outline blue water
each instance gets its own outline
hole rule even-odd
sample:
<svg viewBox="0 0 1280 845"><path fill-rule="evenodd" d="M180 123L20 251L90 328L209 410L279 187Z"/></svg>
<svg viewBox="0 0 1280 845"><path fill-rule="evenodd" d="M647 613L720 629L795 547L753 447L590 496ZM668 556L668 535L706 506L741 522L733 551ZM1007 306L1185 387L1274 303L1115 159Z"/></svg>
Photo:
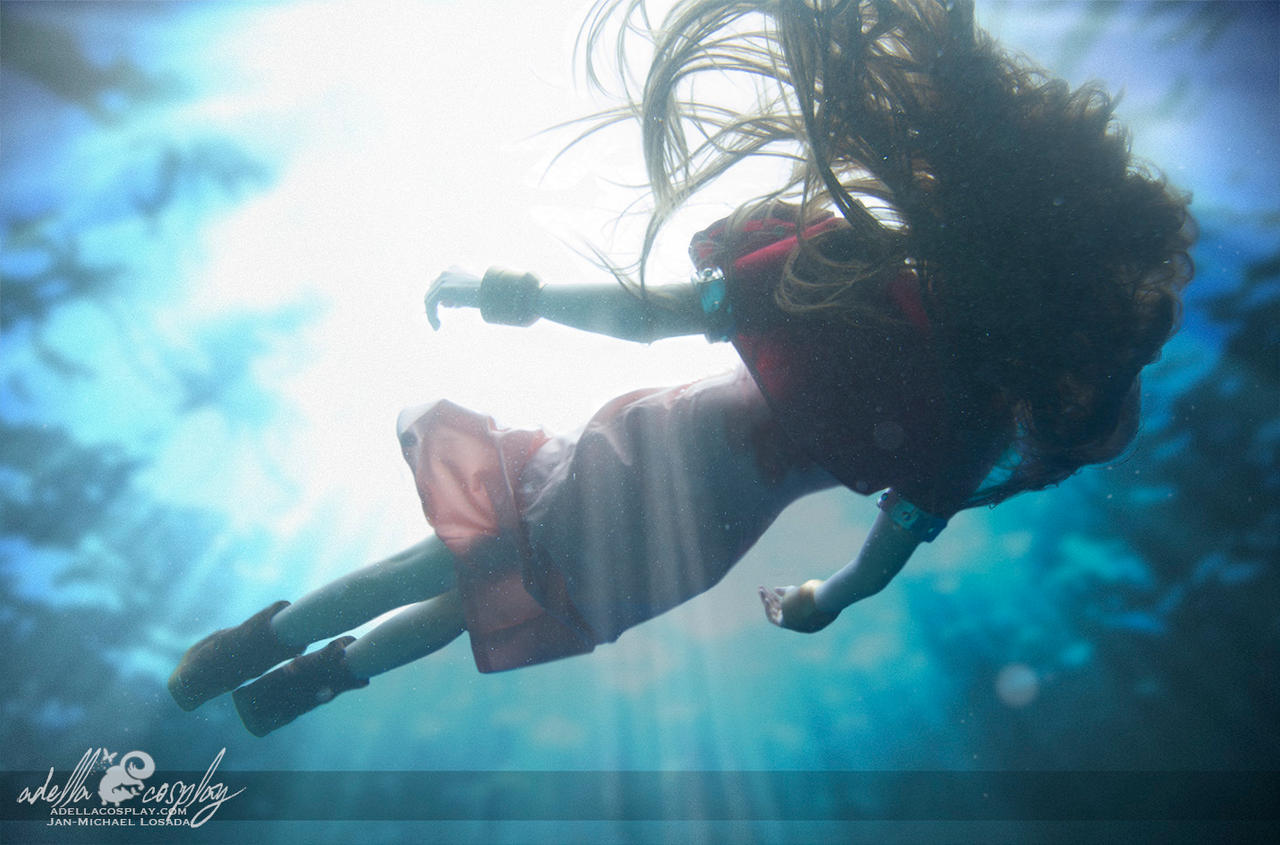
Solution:
<svg viewBox="0 0 1280 845"><path fill-rule="evenodd" d="M427 530L391 429L397 408L443 394L514 424L570 429L605 398L641 385L675 382L726 366L733 354L692 340L637 347L549 327L519 333L452 312L434 336L419 313L425 282L446 265L512 264L575 281L591 271L573 247L603 238L621 205L610 181L635 163L632 149L606 145L543 175L560 138L535 133L593 107L572 85L571 49L580 3L6 4L0 7L0 176L4 237L0 268L0 632L0 771L69 773L88 748L147 751L160 773L202 773L224 747L220 775L298 771L235 798L201 831L63 830L0 820L6 841L675 841L1026 840L1059 830L1023 807L983 816L967 804L950 816L896 810L892 779L877 781L861 805L841 772L1198 771L1280 769L1280 372L1279 19L1274 3L979 3L979 22L1076 83L1095 76L1127 92L1121 110L1140 152L1192 194L1201 234L1183 327L1144 381L1145 427L1130 454L1047 491L963 515L884 592L810 639L766 626L753 595L756 583L786 583L834 571L857 547L875 512L869 501L842 491L799 502L716 590L584 657L502 675L479 676L464 642L338 699L265 740L247 735L225 699L186 715L172 704L163 683L184 648L200 636L419 539ZM394 771L460 771L456 796L439 795L440 780L387 782L385 803L360 783ZM704 772L692 781L627 780L633 771ZM1161 839L1204 832L1193 825L1145 830ZM683 247L673 241L671 266L682 273ZM397 822L383 804L415 808ZM307 780L340 769L351 779Z"/></svg>

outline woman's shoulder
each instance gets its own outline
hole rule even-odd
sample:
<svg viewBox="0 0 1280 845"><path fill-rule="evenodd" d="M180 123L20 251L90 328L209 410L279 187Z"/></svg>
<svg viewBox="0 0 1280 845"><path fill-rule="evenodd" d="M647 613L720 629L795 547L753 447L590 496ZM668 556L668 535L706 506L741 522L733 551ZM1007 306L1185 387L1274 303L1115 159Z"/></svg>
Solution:
<svg viewBox="0 0 1280 845"><path fill-rule="evenodd" d="M801 206L779 201L771 201L741 207L732 214L715 222L694 235L689 246L690 257L697 269L718 268L728 272L742 259L764 249L790 241L793 246L801 234L806 234L814 227L829 227L837 223L834 214L827 209L808 214Z"/></svg>

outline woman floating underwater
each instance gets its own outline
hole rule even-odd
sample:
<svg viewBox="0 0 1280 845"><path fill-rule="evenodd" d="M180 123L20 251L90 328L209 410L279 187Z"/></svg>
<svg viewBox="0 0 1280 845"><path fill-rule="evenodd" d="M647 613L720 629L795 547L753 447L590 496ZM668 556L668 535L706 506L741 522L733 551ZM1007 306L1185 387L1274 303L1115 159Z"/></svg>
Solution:
<svg viewBox="0 0 1280 845"><path fill-rule="evenodd" d="M574 438L495 428L492 420L444 401L400 415L399 437L435 536L395 557L359 570L292 603L280 602L190 648L169 682L170 691L185 710L229 690L248 729L261 736L375 675L423 657L468 631L479 671L499 671L584 653L715 585L792 500L839 483L863 494L886 490L876 522L855 560L826 580L760 592L771 623L806 633L826 627L847 605L880 591L955 512L1060 482L1084 465L1116 457L1136 432L1139 370L1154 359L1176 324L1193 228L1184 198L1132 162L1110 98L1094 85L1076 90L1005 54L972 20L972 4L905 0L681 0L654 35L654 57L641 97L604 121L638 120L655 204L643 254L672 212L706 184L745 158L784 151L796 159L794 180L696 235L690 248L698 273L688 285L545 288L533 275L491 270L481 279L451 270L432 283L425 302L434 328L439 306L476 306L488 322L524 326L542 318L635 341L698 333L735 344L745 368L672 389L635 391L606 404ZM737 114L681 95L690 75L737 72L767 89L755 113ZM587 29L593 42L612 13L636 25L641 2L598 7ZM306 655L305 647L408 604L361 638L342 637Z"/></svg>

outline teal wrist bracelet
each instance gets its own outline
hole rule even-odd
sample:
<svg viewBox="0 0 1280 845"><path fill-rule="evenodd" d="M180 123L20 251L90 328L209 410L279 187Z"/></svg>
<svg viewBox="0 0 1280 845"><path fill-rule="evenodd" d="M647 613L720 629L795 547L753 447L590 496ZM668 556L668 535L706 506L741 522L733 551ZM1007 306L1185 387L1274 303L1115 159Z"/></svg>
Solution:
<svg viewBox="0 0 1280 845"><path fill-rule="evenodd" d="M932 542L947 525L947 520L928 513L900 496L895 490L890 489L881 496L878 502L878 507L890 516L894 523L915 535L922 542Z"/></svg>
<svg viewBox="0 0 1280 845"><path fill-rule="evenodd" d="M714 342L728 340L732 333L732 321L731 306L728 300L727 287L723 272L717 268L707 268L696 274L693 280L700 307L705 319L707 339Z"/></svg>

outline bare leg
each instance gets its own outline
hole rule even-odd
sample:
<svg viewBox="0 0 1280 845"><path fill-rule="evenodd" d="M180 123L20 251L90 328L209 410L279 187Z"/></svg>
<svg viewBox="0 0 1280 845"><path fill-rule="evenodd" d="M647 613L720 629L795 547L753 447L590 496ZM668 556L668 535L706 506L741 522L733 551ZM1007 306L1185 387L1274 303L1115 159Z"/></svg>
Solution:
<svg viewBox="0 0 1280 845"><path fill-rule="evenodd" d="M465 630L465 620L457 590L450 591L402 610L346 647L345 664L355 678L365 679L429 655L451 642Z"/></svg>
<svg viewBox="0 0 1280 845"><path fill-rule="evenodd" d="M437 537L431 536L422 542L396 555L358 570L310 592L271 618L271 629L282 642L299 647L339 634L398 607L422 601L448 592L455 587L454 557Z"/></svg>

